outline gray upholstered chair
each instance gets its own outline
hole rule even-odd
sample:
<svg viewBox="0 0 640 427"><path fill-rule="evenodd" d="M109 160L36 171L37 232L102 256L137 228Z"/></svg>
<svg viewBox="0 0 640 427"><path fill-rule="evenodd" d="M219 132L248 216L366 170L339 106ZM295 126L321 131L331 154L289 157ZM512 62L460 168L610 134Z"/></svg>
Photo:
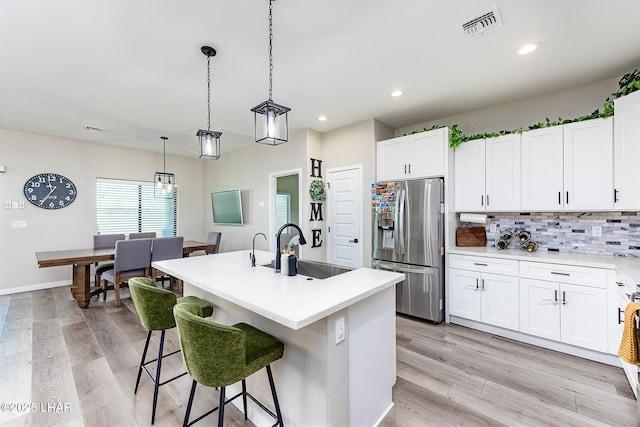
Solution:
<svg viewBox="0 0 640 427"><path fill-rule="evenodd" d="M161 371L163 359L180 351L179 349L167 354L163 354L165 335L165 331L174 328L176 324L173 314L173 307L178 303L189 303L197 305L205 318L213 315L213 306L204 300L195 296L189 296L178 299L175 294L168 290L157 288L155 282L149 278L134 278L129 281L130 294L140 322L148 331L147 337L139 367L134 393L136 395L143 370L154 386L154 394L152 407L151 424L154 424L159 387L186 374L185 372L167 380L161 381ZM157 358L149 361L145 361L152 331L161 331L158 354ZM146 365L156 362L155 378L148 369Z"/></svg>
<svg viewBox="0 0 640 427"><path fill-rule="evenodd" d="M183 254L183 245L184 237L167 237L165 238L158 238L152 239L151 262L182 258ZM162 278L162 283L164 283L164 277L166 273L151 266L151 276L154 282L158 279L158 275ZM182 286L180 280L169 276L170 284L175 280L178 282L178 292L182 294Z"/></svg>
<svg viewBox="0 0 640 427"><path fill-rule="evenodd" d="M156 232L140 232L136 233L130 233L129 235L129 239L133 239L150 238L156 238Z"/></svg>
<svg viewBox="0 0 640 427"><path fill-rule="evenodd" d="M173 311L179 335L179 340L183 358L187 371L193 380L184 420L183 426L189 425L189 419L197 384L219 388L219 406L197 418L192 423L218 410L218 427L223 425L225 405L242 395L245 418L247 417L247 396L275 419L278 426L282 427L283 423L272 374L270 364L283 357L284 343L275 337L245 323L240 323L229 326L217 323L211 320L202 318L202 311L197 304L181 303L174 306ZM275 414L247 392L245 379L262 368L266 368L274 403ZM242 382L242 391L227 401L225 395L226 387L240 381Z"/></svg>
<svg viewBox="0 0 640 427"><path fill-rule="evenodd" d="M215 232L209 232L207 238L207 243L211 243L215 244L215 248L212 250L205 250L206 254L215 254L219 252L221 237L222 232L217 232L213 231Z"/></svg>
<svg viewBox="0 0 640 427"><path fill-rule="evenodd" d="M116 241L115 252L114 268L102 273L104 300L106 300L107 290L112 287L107 284L112 282L115 293L115 303L116 307L120 307L120 286L127 283L129 279L136 277L148 277L150 267L152 239L148 238L144 239L124 240Z"/></svg>
<svg viewBox="0 0 640 427"><path fill-rule="evenodd" d="M116 241L126 239L124 232L119 234L99 234L93 236L93 249L106 249L115 248ZM110 262L108 263L95 263L95 271L94 286L99 288L92 292L92 294L97 296L102 293L102 289L100 285L102 273L115 267L114 264Z"/></svg>

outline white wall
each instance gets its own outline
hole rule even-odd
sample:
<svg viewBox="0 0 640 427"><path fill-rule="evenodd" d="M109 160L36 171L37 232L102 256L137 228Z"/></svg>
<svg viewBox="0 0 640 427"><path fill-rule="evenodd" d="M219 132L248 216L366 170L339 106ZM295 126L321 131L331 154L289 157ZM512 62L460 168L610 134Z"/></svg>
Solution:
<svg viewBox="0 0 640 427"><path fill-rule="evenodd" d="M6 173L0 175L0 278L0 292L49 284L70 284L72 266L55 267L38 269L35 252L93 247L92 235L96 233L95 208L95 186L97 177L152 181L155 170L162 170L162 154L20 132L0 130L0 165L6 166ZM205 237L202 217L203 205L203 163L199 160L167 155L167 170L175 173L178 186L178 234L188 239L201 240ZM23 185L31 177L42 172L51 172L63 175L75 182L78 192L76 200L68 207L57 210L45 210L29 204L23 195ZM25 201L25 209L4 209L5 200ZM12 229L12 221L27 221L27 229Z"/></svg>
<svg viewBox="0 0 640 427"><path fill-rule="evenodd" d="M206 231L222 231L220 251L226 252L251 248L253 236L260 231L270 238L274 237L269 235L269 209L272 203L269 199L269 174L276 172L302 167L306 164L307 140L307 131L290 134L289 142L275 147L257 144L252 144L246 148L222 155L220 159L206 162L204 174L204 190L201 196L205 206L203 219ZM210 192L238 187L242 194L244 225L238 226L213 224L210 199ZM269 243L259 236L256 240L256 249L269 250ZM302 226L304 237L310 236ZM304 202L301 219L305 217ZM304 184L300 190L304 194ZM264 203L264 208L260 208L260 203ZM302 251L308 251L306 246Z"/></svg>
<svg viewBox="0 0 640 427"><path fill-rule="evenodd" d="M451 116L398 129L394 133L399 136L417 129L430 128L433 124L449 126L457 124L459 129L466 135L504 130L513 130L521 127L526 130L531 125L543 121L547 118L553 121L561 117L565 119L572 119L589 114L597 109L603 112L603 105L606 99L612 93L618 90L618 78L615 78L553 93L545 94L478 110L467 113Z"/></svg>

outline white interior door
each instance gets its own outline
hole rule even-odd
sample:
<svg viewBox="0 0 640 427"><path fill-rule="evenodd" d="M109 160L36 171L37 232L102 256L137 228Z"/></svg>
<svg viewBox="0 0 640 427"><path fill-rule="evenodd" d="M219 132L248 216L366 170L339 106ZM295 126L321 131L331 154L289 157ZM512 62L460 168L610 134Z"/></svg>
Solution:
<svg viewBox="0 0 640 427"><path fill-rule="evenodd" d="M360 165L327 170L328 193L326 202L327 206L327 262L334 264L357 268L361 267L363 258L362 225L362 167Z"/></svg>

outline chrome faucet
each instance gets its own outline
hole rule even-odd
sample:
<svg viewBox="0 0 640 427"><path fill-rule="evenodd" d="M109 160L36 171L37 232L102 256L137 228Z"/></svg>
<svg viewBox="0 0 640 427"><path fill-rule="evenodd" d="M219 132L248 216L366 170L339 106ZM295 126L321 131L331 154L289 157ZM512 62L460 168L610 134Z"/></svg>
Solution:
<svg viewBox="0 0 640 427"><path fill-rule="evenodd" d="M300 245L305 245L306 241L303 235L301 230L298 225L291 223L287 223L281 226L276 235L276 242L275 265L275 272L277 273L281 271L280 250L280 242L281 234L284 229L288 227L293 227L298 230L299 236L299 241Z"/></svg>
<svg viewBox="0 0 640 427"><path fill-rule="evenodd" d="M258 235L262 235L267 241L267 238L265 234L260 232L258 233L256 233L253 238L253 248L251 253L250 254L251 266L254 267L256 266L255 255L255 239Z"/></svg>

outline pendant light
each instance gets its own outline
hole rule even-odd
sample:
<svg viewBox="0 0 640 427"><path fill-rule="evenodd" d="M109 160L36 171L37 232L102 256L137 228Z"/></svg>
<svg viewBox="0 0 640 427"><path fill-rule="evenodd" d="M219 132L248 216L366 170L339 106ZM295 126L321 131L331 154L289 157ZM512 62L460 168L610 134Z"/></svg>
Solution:
<svg viewBox="0 0 640 427"><path fill-rule="evenodd" d="M167 137L160 137L163 141L163 172L156 172L154 176L154 197L172 198L175 185L175 174L166 172L166 143Z"/></svg>
<svg viewBox="0 0 640 427"><path fill-rule="evenodd" d="M210 61L211 57L216 55L216 50L209 46L202 46L201 49L202 53L207 57L207 88L208 94L207 99L208 121L207 130L201 129L197 131L197 135L199 138L199 157L203 159L211 159L216 160L220 158L220 140L221 132L211 131L211 104L210 100L211 96L210 83Z"/></svg>
<svg viewBox="0 0 640 427"><path fill-rule="evenodd" d="M268 99L250 110L254 112L255 142L275 146L287 142L288 138L288 113L291 109L282 105L277 104L272 101L273 60L272 48L273 48L272 0L269 0L269 95Z"/></svg>

